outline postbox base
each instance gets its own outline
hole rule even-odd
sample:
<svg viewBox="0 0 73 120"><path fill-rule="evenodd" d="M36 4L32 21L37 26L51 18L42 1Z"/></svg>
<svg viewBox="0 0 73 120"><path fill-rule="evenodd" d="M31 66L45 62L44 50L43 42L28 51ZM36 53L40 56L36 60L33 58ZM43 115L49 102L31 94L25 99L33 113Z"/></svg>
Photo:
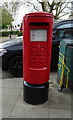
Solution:
<svg viewBox="0 0 73 120"><path fill-rule="evenodd" d="M38 85L30 84L24 81L23 84L23 97L24 101L30 104L37 105L38 104L42 104L48 100L48 93L49 83L48 82L44 84Z"/></svg>

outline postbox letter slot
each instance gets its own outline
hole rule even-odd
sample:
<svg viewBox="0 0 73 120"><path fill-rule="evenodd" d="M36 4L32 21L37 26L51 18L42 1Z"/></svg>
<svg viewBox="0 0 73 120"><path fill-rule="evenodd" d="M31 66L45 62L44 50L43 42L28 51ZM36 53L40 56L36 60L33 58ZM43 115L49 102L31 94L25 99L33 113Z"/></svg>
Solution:
<svg viewBox="0 0 73 120"><path fill-rule="evenodd" d="M35 23L31 22L30 25L31 26L48 26L49 24L45 22L33 22Z"/></svg>

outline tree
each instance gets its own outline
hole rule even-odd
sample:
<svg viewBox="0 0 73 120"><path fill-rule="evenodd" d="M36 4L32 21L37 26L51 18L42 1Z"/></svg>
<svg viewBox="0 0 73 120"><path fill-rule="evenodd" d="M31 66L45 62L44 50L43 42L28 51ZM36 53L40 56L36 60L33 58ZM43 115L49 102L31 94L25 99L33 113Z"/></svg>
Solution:
<svg viewBox="0 0 73 120"><path fill-rule="evenodd" d="M0 23L0 24L3 29L8 28L9 25L11 29L12 25L12 23L11 23L13 20L12 15L4 8L0 7L0 11L2 11L2 18L1 16L2 20Z"/></svg>
<svg viewBox="0 0 73 120"><path fill-rule="evenodd" d="M0 30L2 27L2 10L0 6Z"/></svg>
<svg viewBox="0 0 73 120"><path fill-rule="evenodd" d="M71 12L70 13L69 18L73 19L73 1L71 1L71 6L67 8L70 9Z"/></svg>
<svg viewBox="0 0 73 120"><path fill-rule="evenodd" d="M69 15L69 11L67 10L66 10L69 3L69 0L52 0L52 2L49 1L51 0L45 0L39 1L41 0L36 0L37 4L36 5L33 1L29 0L27 0L23 3L28 6L32 5L31 6L37 11L41 11L40 10L51 13L54 15L54 19L56 20L62 17L63 16L67 15L68 13ZM41 10L38 9L39 7L40 9ZM67 2L66 3L66 1L67 1ZM27 4L25 4L25 3L26 3Z"/></svg>
<svg viewBox="0 0 73 120"><path fill-rule="evenodd" d="M2 4L2 8L3 10L2 11L6 10L6 12L4 12L6 13L2 12L3 15L1 16L4 17L4 13L5 14L7 15L7 11L8 12L8 16L10 16L8 20L10 22L11 21L12 22L14 20L17 13L17 9L19 6L19 2L16 0L13 2L14 1L4 2ZM2 19L3 23L2 21L3 25L2 23L3 28L7 27L7 26L4 21L4 19ZM10 25L10 26L12 30L12 23L6 23ZM7 19L6 17L5 19Z"/></svg>
<svg viewBox="0 0 73 120"><path fill-rule="evenodd" d="M3 2L2 7L6 9L12 16L14 19L17 13L17 11L20 5L20 2L16 1L15 2L11 1L9 2Z"/></svg>

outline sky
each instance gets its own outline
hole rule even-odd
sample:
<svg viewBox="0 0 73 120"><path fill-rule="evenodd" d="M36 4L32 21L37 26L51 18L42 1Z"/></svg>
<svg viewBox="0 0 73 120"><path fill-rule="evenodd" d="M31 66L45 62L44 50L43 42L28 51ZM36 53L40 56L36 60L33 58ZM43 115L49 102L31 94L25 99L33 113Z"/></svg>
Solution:
<svg viewBox="0 0 73 120"><path fill-rule="evenodd" d="M23 19L23 16L26 16L24 15L30 12L31 12L31 8L29 7L27 7L21 6L19 10L18 9L17 14L13 23L13 25L16 25L21 23ZM0 3L13 1L13 2L17 0L0 0ZM35 3L36 5L36 0L29 0ZM18 0L20 2L25 1L27 0ZM63 19L66 19L67 17L68 16L64 16ZM49 1L51 2L52 0Z"/></svg>
<svg viewBox="0 0 73 120"><path fill-rule="evenodd" d="M22 5L18 11L17 15L15 19L14 24L21 23L23 19L23 16L26 16L24 15L30 12L32 12L32 7L28 6L30 7L23 6ZM36 5L36 0L29 0L35 3ZM22 1L23 1L24 0L22 0ZM34 11L35 11L35 10L34 9Z"/></svg>
<svg viewBox="0 0 73 120"><path fill-rule="evenodd" d="M23 16L26 16L24 15L30 12L31 12L31 8L29 7L25 7L23 6L19 9L18 14L19 14L16 18L14 24L21 23L23 18ZM63 16L62 19L67 19L69 17L67 16ZM35 1L36 3L36 0L29 0L31 1ZM52 0L49 1L51 2ZM41 10L40 9L40 11L41 11Z"/></svg>
<svg viewBox="0 0 73 120"><path fill-rule="evenodd" d="M25 17L25 14L29 13L29 10L23 7L21 7L18 11L17 16L15 18L15 22L14 20L13 24L20 24L22 22L23 18L24 15Z"/></svg>
<svg viewBox="0 0 73 120"><path fill-rule="evenodd" d="M31 12L31 8L30 7L26 7L22 6L18 9L16 17L14 19L13 25L16 25L21 23L23 19L23 16L26 16L24 15L30 12ZM13 1L14 2L16 0L0 0L1 5L3 2L8 2ZM20 2L25 1L27 0L18 0ZM35 0L29 0L35 2L37 1Z"/></svg>

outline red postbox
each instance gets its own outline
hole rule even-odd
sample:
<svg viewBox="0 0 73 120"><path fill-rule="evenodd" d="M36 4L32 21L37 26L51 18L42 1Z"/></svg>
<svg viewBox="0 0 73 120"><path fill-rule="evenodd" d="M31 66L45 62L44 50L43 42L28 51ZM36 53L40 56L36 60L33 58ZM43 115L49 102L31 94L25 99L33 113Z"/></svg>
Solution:
<svg viewBox="0 0 73 120"><path fill-rule="evenodd" d="M32 13L26 14L24 18L23 19L23 80L24 78L23 87L24 87L23 92L23 97L25 101L31 104L39 104L44 102L47 101L48 97L48 88L49 84L48 82L50 74L50 64L51 56L52 38L52 33L53 17L52 15L46 12L36 12Z"/></svg>

